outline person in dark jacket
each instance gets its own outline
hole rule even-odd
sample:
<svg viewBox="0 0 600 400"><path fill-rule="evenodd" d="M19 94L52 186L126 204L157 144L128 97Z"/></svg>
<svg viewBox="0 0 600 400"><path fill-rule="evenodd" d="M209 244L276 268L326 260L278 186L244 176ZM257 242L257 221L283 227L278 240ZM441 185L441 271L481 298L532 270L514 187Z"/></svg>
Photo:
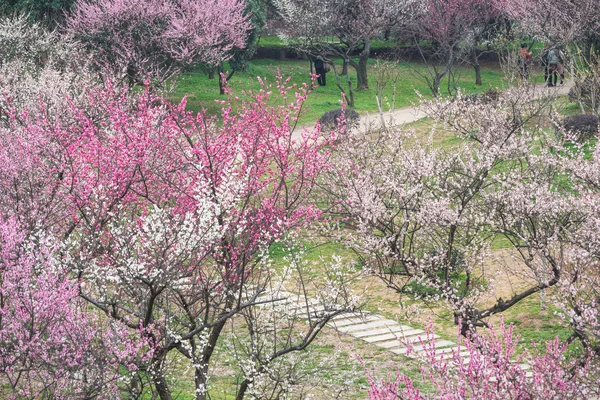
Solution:
<svg viewBox="0 0 600 400"><path fill-rule="evenodd" d="M549 81L549 75L548 54L551 46L547 44L543 51L541 58L541 63L544 69L544 77L545 85L549 87L548 79ZM551 83L550 86L552 86Z"/></svg>
<svg viewBox="0 0 600 400"><path fill-rule="evenodd" d="M547 83L549 87L557 86L557 79L560 61L558 49L552 46L547 52L548 72L548 78Z"/></svg>
<svg viewBox="0 0 600 400"><path fill-rule="evenodd" d="M320 86L326 86L326 73L324 60L320 57L317 57L313 59L313 60L315 68L315 71L318 76L317 81Z"/></svg>

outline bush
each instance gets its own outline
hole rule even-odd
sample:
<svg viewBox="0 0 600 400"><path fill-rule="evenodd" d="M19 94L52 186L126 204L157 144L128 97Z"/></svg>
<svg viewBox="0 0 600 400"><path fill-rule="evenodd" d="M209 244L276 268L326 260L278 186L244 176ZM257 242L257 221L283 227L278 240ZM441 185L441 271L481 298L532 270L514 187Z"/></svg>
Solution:
<svg viewBox="0 0 600 400"><path fill-rule="evenodd" d="M566 132L571 132L578 142L587 140L597 135L598 133L599 120L598 116L587 114L580 114L566 117L561 123L562 129Z"/></svg>
<svg viewBox="0 0 600 400"><path fill-rule="evenodd" d="M347 130L350 130L357 127L359 122L360 116L355 110L346 108L346 109L339 108L334 110L329 111L323 114L319 121L323 130L329 131L338 128L338 123L343 114L345 115L345 119Z"/></svg>
<svg viewBox="0 0 600 400"><path fill-rule="evenodd" d="M569 92L569 101L579 103L588 109L597 109L600 102L600 75L593 73L591 73L582 80L576 80Z"/></svg>
<svg viewBox="0 0 600 400"><path fill-rule="evenodd" d="M499 97L499 92L494 89L490 89L485 92L478 94L468 94L460 97L462 101L474 102L472 103L480 102L484 104L489 104L498 101Z"/></svg>

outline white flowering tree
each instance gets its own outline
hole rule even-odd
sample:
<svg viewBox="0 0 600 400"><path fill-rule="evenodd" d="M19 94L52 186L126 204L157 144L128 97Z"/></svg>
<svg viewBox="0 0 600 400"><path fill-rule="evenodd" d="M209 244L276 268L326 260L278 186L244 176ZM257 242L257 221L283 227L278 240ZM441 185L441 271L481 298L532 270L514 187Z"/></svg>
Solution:
<svg viewBox="0 0 600 400"><path fill-rule="evenodd" d="M572 206L579 201L573 191L561 186L561 169L550 146L540 148L539 143L549 143L546 134L527 123L536 119L545 105L533 100L526 91L510 90L491 103L466 99L449 102L437 101L428 105L430 115L447 126L461 138L461 143L446 150L426 143L423 147L407 144L405 132L393 129L380 133L375 141L359 134L352 136L336 155L336 167L328 177L325 187L331 202L331 211L349 229L331 232L357 251L387 285L402 293L411 293L429 301L446 303L462 325L461 332L465 335L474 328L486 326L488 317L505 311L525 298L560 283L571 260L566 255L575 228L582 217L582 210ZM490 256L491 243L500 238L510 243L518 260L525 268L530 285L516 292L508 299L496 298L491 306L478 306L481 297L494 292L487 285L493 285L494 277L485 266Z"/></svg>
<svg viewBox="0 0 600 400"><path fill-rule="evenodd" d="M385 31L409 16L415 1L361 0L330 1L326 0L310 2L291 0L275 0L275 4L281 17L285 23L280 33L288 40L310 54L325 57L332 55L342 58L355 69L357 76L357 89L368 89L367 61L370 55L371 47L371 40L384 34ZM354 53L358 53L358 62L353 59Z"/></svg>

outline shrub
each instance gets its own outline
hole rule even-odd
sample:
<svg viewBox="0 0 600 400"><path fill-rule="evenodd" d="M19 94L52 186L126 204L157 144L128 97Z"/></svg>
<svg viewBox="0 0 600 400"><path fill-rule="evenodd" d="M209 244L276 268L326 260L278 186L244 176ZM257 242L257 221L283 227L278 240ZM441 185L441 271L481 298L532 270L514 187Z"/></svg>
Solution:
<svg viewBox="0 0 600 400"><path fill-rule="evenodd" d="M327 112L318 120L321 125L323 130L329 131L337 128L341 117L344 116L347 130L350 130L357 127L359 122L360 116L355 110L351 109L345 109L339 108Z"/></svg>
<svg viewBox="0 0 600 400"><path fill-rule="evenodd" d="M460 97L461 101L467 101L475 103L476 102L480 102L484 104L490 104L499 100L499 92L494 89L489 89L483 93L477 94L468 94Z"/></svg>
<svg viewBox="0 0 600 400"><path fill-rule="evenodd" d="M583 79L576 79L574 85L569 91L569 101L578 103L587 109L597 110L600 99L600 75L597 73L591 73Z"/></svg>
<svg viewBox="0 0 600 400"><path fill-rule="evenodd" d="M577 141L585 141L597 135L598 132L599 120L598 116L587 114L578 114L566 118L561 122L561 126L564 131L572 133Z"/></svg>

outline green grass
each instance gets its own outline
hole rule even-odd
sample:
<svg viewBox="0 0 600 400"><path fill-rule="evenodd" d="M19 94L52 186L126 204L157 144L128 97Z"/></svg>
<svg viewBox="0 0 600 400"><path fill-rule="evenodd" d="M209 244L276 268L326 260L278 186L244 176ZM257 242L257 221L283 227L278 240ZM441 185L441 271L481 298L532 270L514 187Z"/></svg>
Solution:
<svg viewBox="0 0 600 400"><path fill-rule="evenodd" d="M551 304L550 298L552 290L547 290L547 304L545 309L542 308L539 294L534 295L527 298L503 313L505 324L514 324L516 333L520 334L520 340L518 350L522 351L526 349L532 350L534 342L540 351L544 350L545 343L558 337L563 341L567 340L573 331L559 323L559 319L556 314L559 310ZM575 343L570 346L568 354L576 357L579 353L578 343Z"/></svg>
<svg viewBox="0 0 600 400"><path fill-rule="evenodd" d="M177 102L187 95L187 104L189 109L196 112L205 109L211 114L217 113L221 106L214 100L225 100L226 96L219 95L218 81L209 79L205 73L200 70L195 70L181 75L176 82L174 90L166 95L168 99ZM308 60L277 61L265 59L259 59L249 62L247 71L236 73L229 83L234 89L245 88L257 88L258 84L255 78L258 76L272 82L278 69L284 77L291 77L291 82L299 85L310 81L309 75L310 69ZM417 91L428 97L429 90L425 83L416 75L415 71L424 72L426 67L419 63L401 62L396 67L401 74L397 85L396 108L408 107L418 102ZM307 100L305 113L299 122L310 123L317 120L325 112L339 107L341 96L339 88L335 85L335 76L331 71L327 76L327 86L315 88ZM474 83L474 75L470 69L461 69L458 83L464 93L482 92L491 88L503 86L503 75L498 69L486 69L482 71L483 86L477 87ZM355 109L360 112L373 112L377 110L375 99L375 79L372 69L376 61L371 59L368 66L371 73L369 83L370 89L355 92ZM385 93L390 102L392 99L392 89L389 83ZM354 71L351 67L349 71L354 88L356 84ZM447 94L446 85L441 87L442 95ZM346 91L347 86L343 77L342 85Z"/></svg>
<svg viewBox="0 0 600 400"><path fill-rule="evenodd" d="M288 43L287 45L279 36L275 35L262 35L259 39L257 47L262 48L275 48L288 47ZM375 39L371 41L371 51L375 52L396 47L398 43L394 40L383 40Z"/></svg>
<svg viewBox="0 0 600 400"><path fill-rule="evenodd" d="M287 45L276 35L261 35L259 38L258 42L257 47L287 47Z"/></svg>

